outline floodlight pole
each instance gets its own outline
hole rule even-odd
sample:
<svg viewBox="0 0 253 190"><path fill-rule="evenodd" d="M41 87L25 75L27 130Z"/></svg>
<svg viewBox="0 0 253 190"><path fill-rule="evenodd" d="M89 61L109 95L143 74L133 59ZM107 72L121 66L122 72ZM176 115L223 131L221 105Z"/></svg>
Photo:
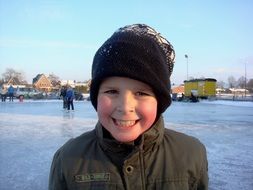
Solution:
<svg viewBox="0 0 253 190"><path fill-rule="evenodd" d="M187 67L187 81L188 79L188 55L186 53L185 55Z"/></svg>
<svg viewBox="0 0 253 190"><path fill-rule="evenodd" d="M247 82L246 73L247 75L246 70L246 61L245 64L245 99L246 97L246 84Z"/></svg>

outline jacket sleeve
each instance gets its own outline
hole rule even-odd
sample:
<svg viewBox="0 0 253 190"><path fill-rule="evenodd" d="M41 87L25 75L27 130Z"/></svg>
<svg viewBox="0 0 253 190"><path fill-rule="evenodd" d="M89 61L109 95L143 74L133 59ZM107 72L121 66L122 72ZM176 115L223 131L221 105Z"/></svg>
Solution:
<svg viewBox="0 0 253 190"><path fill-rule="evenodd" d="M65 179L62 171L61 150L63 148L60 148L55 154L53 158L53 160L51 166L49 178L49 183L48 190L67 190L67 187Z"/></svg>
<svg viewBox="0 0 253 190"><path fill-rule="evenodd" d="M206 150L204 146L203 147L204 149L203 154L203 158L202 165L200 173L200 177L198 185L198 188L196 189L201 190L208 190L208 180L209 182L208 173L208 164Z"/></svg>

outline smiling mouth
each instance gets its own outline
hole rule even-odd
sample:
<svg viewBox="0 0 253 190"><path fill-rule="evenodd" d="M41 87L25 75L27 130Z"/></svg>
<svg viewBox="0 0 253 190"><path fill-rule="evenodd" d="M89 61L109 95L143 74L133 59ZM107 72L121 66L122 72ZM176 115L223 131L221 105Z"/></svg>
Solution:
<svg viewBox="0 0 253 190"><path fill-rule="evenodd" d="M135 125L138 121L139 120L121 120L113 119L113 121L116 126L123 127L131 127Z"/></svg>

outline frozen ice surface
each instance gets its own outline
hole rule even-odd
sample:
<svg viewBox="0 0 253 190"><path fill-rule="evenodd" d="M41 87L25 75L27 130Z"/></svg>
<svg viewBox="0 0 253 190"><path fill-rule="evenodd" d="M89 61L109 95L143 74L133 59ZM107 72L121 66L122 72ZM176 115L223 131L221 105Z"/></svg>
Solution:
<svg viewBox="0 0 253 190"><path fill-rule="evenodd" d="M85 101L78 102L74 102L75 107L75 111L68 111L62 110L62 101L29 101L25 100L24 102L10 102L0 103L0 190L47 190L48 176L52 158L55 151L65 142L71 137L75 137L88 130L93 129L96 122L96 113L90 103ZM166 127L197 137L204 143L207 149L209 165L209 190L235 190L239 189L248 190L253 190L253 102L205 101L198 103L193 103L173 102L172 106L164 113Z"/></svg>

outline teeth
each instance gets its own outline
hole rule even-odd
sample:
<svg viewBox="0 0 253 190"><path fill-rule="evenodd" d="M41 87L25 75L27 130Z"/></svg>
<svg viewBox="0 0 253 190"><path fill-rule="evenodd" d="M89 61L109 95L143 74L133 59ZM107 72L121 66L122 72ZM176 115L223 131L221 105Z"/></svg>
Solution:
<svg viewBox="0 0 253 190"><path fill-rule="evenodd" d="M134 120L115 120L115 123L120 126L125 127L132 126L136 123L135 122Z"/></svg>

